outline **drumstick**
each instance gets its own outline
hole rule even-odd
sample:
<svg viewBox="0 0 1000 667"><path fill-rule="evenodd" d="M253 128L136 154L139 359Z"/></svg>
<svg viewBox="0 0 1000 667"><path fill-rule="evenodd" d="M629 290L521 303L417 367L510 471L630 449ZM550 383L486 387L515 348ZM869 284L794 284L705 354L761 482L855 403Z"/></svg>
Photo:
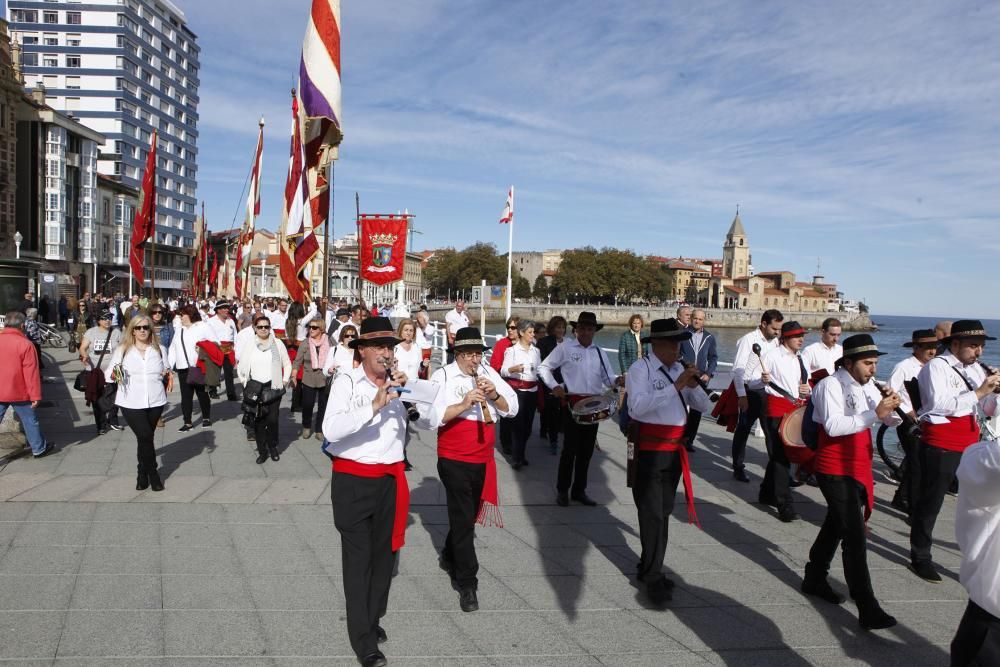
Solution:
<svg viewBox="0 0 1000 667"><path fill-rule="evenodd" d="M482 411L484 424L493 424L494 420L488 406L486 401L484 400L479 402ZM471 370L471 374L474 380L474 385L478 388L478 376L475 366Z"/></svg>
<svg viewBox="0 0 1000 667"><path fill-rule="evenodd" d="M769 381L767 386L789 400L794 402L798 400L798 398L793 396L781 386L772 381ZM763 372L765 369L761 354L761 346L755 342L752 347L752 351L758 358L760 366Z"/></svg>

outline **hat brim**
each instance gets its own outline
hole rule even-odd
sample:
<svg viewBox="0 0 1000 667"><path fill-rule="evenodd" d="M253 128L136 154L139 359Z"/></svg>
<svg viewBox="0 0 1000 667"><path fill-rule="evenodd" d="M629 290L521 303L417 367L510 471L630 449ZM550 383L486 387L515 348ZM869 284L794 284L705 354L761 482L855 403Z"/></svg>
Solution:
<svg viewBox="0 0 1000 667"><path fill-rule="evenodd" d="M365 339L357 338L352 339L348 344L349 349L356 349L363 344L364 345L386 345L395 346L402 342L402 340L392 335L385 335L387 336L374 337Z"/></svg>
<svg viewBox="0 0 1000 667"><path fill-rule="evenodd" d="M936 338L925 338L912 341L908 341L903 343L902 347L907 348L912 348L918 344L936 344L940 341Z"/></svg>
<svg viewBox="0 0 1000 667"><path fill-rule="evenodd" d="M658 340L671 340L679 342L692 339L692 332L685 330L678 330L680 331L669 332L665 332L654 335L647 336L640 339L641 344L648 344Z"/></svg>
<svg viewBox="0 0 1000 667"><path fill-rule="evenodd" d="M878 351L866 351L850 355L845 355L838 359L835 363L842 364L845 359L861 359L888 355L888 352Z"/></svg>
<svg viewBox="0 0 1000 667"><path fill-rule="evenodd" d="M950 335L939 340L939 342L943 344L948 344L954 340L960 340L964 338L981 338L986 341L994 341L998 339L992 336L976 334L974 335L961 334Z"/></svg>
<svg viewBox="0 0 1000 667"><path fill-rule="evenodd" d="M595 327L595 331L599 331L604 328L605 325L603 323L595 322L585 322L569 321L570 327L577 328L582 325L586 326L587 325Z"/></svg>
<svg viewBox="0 0 1000 667"><path fill-rule="evenodd" d="M491 349L490 347L485 345L481 343L467 343L459 345L454 345L453 348L455 351L464 350L471 350L469 349L485 352Z"/></svg>

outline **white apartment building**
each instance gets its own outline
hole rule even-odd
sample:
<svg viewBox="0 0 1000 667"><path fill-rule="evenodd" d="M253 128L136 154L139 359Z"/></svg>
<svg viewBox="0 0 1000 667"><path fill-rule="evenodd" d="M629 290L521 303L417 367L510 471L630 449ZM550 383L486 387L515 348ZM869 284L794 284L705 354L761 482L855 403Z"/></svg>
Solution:
<svg viewBox="0 0 1000 667"><path fill-rule="evenodd" d="M184 13L169 0L128 0L46 1L7 0L7 13L13 38L22 46L22 70L26 88L44 86L46 103L107 137L96 158L100 173L119 178L124 185L140 189L152 131L158 130L158 214L156 234L157 285L169 290L180 288L177 269L191 271L179 255L189 255L195 244L199 51L196 35L187 27ZM98 235L84 233L82 254L98 254Z"/></svg>

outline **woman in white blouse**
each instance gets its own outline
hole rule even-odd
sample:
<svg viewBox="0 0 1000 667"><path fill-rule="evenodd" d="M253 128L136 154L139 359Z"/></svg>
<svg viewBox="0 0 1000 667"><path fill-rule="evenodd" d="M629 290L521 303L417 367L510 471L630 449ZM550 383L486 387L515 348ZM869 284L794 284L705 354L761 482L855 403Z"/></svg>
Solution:
<svg viewBox="0 0 1000 667"><path fill-rule="evenodd" d="M132 318L126 328L122 342L114 351L108 368L105 372L107 382L118 382L115 402L137 439L137 450L138 472L136 490L142 490L151 487L153 491L162 491L164 487L158 473L154 440L157 424L167 402L166 393L172 390L173 377L166 359L166 350L161 348L152 328L152 321L147 315L137 315Z"/></svg>
<svg viewBox="0 0 1000 667"><path fill-rule="evenodd" d="M420 370L424 363L421 349L415 340L416 330L415 323L409 319L401 319L397 329L397 337L402 341L394 347L394 354L397 370L406 374L408 378L417 378ZM412 469L406 453L411 434L411 430L408 423L405 435L404 444L404 468L408 471Z"/></svg>
<svg viewBox="0 0 1000 667"><path fill-rule="evenodd" d="M258 451L257 464L263 464L269 456L274 461L281 459L277 449L278 439L278 418L280 399L266 403L260 402L249 404L247 385L252 380L262 383L261 394L271 389L282 389L290 382L292 367L285 345L273 336L269 318L259 315L254 322L256 336L252 344L246 344L237 367L238 376L244 387L244 412L249 408L253 410L255 435Z"/></svg>
<svg viewBox="0 0 1000 667"><path fill-rule="evenodd" d="M349 371L354 368L355 351L349 347L349 343L358 336L358 329L352 324L341 326L339 333L339 339L338 343L328 356L323 368L325 374L332 375L340 372Z"/></svg>
<svg viewBox="0 0 1000 667"><path fill-rule="evenodd" d="M535 325L532 321L522 320L517 324L518 340L505 351L500 374L517 393L519 407L512 426L512 466L516 471L528 463L525 456L526 445L530 436L537 405L538 380L537 369L541 362L538 348L534 345L535 337Z"/></svg>
<svg viewBox="0 0 1000 667"><path fill-rule="evenodd" d="M197 394L202 418L202 426L211 426L211 404L205 384L193 385L188 383L189 369L197 365L198 355L197 343L206 340L218 342L217 338L210 328L202 319L197 307L190 303L179 310L180 325L174 333L168 355L171 366L177 370L181 396L181 405L183 421L180 431L192 430L193 395Z"/></svg>

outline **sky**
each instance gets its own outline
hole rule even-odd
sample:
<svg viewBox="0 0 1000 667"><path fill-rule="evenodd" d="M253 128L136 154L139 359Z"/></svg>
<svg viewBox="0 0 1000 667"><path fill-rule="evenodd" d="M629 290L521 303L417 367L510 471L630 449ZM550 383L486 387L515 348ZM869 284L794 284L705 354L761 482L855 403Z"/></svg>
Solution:
<svg viewBox="0 0 1000 667"><path fill-rule="evenodd" d="M1000 303L983 284L1000 250L1000 113L999 4L966 2L840 3L809 1L790 3L726 2L474 0L344 1L342 11L343 144L335 175L334 236L353 231L355 191L365 214L408 210L416 216L415 250L489 242L506 252L507 228L497 224L509 185L515 185L515 250L610 246L663 256L721 257L721 246L738 204L757 271L789 269L806 281L817 269L851 298L864 299L875 313L1000 318ZM242 210L241 192L254 152L258 116L266 118L262 227L277 229L289 145L290 103L309 6L308 0L177 0L202 46L198 197L205 200L211 229L227 229Z"/></svg>

